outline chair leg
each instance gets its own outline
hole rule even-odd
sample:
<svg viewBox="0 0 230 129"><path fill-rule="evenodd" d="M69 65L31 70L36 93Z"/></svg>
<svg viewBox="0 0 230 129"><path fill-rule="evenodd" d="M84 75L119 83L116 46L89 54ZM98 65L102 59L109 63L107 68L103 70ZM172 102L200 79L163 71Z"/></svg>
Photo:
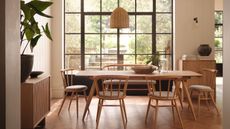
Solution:
<svg viewBox="0 0 230 129"><path fill-rule="evenodd" d="M78 106L79 108L78 99L78 93L76 91L76 105L77 117L77 119L79 115Z"/></svg>
<svg viewBox="0 0 230 129"><path fill-rule="evenodd" d="M201 95L199 91L198 100L198 109L197 116L199 116L200 112L200 101Z"/></svg>
<svg viewBox="0 0 230 129"><path fill-rule="evenodd" d="M156 100L155 115L154 122L154 128L156 129L157 118L158 114L158 100Z"/></svg>
<svg viewBox="0 0 230 129"><path fill-rule="evenodd" d="M207 92L203 92L204 97L205 97L206 104L207 106L209 112L210 110L210 108L208 100L208 93Z"/></svg>
<svg viewBox="0 0 230 129"><path fill-rule="evenodd" d="M192 99L193 90L190 90L190 96ZM188 105L188 109L190 110L189 103Z"/></svg>
<svg viewBox="0 0 230 129"><path fill-rule="evenodd" d="M87 104L87 100L88 98L86 92L87 91L83 91L83 92L85 99L85 100ZM89 109L88 107L88 111L89 113Z"/></svg>
<svg viewBox="0 0 230 129"><path fill-rule="evenodd" d="M97 116L96 121L96 129L98 129L99 122L102 108L103 104L103 99L99 99L98 108Z"/></svg>
<svg viewBox="0 0 230 129"><path fill-rule="evenodd" d="M216 104L214 100L214 98L212 94L211 93L210 91L209 94L210 98L211 96L211 101L212 101L219 116L220 113Z"/></svg>
<svg viewBox="0 0 230 129"><path fill-rule="evenodd" d="M181 107L182 111L183 109L182 95L181 97L182 93L181 92L183 91L179 91L179 99Z"/></svg>
<svg viewBox="0 0 230 129"><path fill-rule="evenodd" d="M181 116L179 110L177 106L176 100L174 100L174 102L177 114L178 114L179 119L182 129L184 129L184 127Z"/></svg>
<svg viewBox="0 0 230 129"><path fill-rule="evenodd" d="M66 99L66 92L62 101L61 106L58 112L58 116L59 115L63 106Z"/></svg>
<svg viewBox="0 0 230 129"><path fill-rule="evenodd" d="M124 99L122 99L122 104L124 111L126 122L127 124L127 116L125 104Z"/></svg>
<svg viewBox="0 0 230 129"><path fill-rule="evenodd" d="M70 108L72 101L74 97L74 91L73 93L72 91L71 95L70 99L71 98L69 103L68 110L70 110Z"/></svg>
<svg viewBox="0 0 230 129"><path fill-rule="evenodd" d="M174 108L174 104L172 99L171 102L172 108L173 120L175 121Z"/></svg>
<svg viewBox="0 0 230 129"><path fill-rule="evenodd" d="M151 98L149 98L149 100L146 113L145 122L147 125L147 119L150 107L151 102Z"/></svg>
<svg viewBox="0 0 230 129"><path fill-rule="evenodd" d="M123 123L124 127L124 129L126 129L126 125L125 118L123 117L125 117L123 108L122 104L122 100L119 100L120 105L120 109Z"/></svg>

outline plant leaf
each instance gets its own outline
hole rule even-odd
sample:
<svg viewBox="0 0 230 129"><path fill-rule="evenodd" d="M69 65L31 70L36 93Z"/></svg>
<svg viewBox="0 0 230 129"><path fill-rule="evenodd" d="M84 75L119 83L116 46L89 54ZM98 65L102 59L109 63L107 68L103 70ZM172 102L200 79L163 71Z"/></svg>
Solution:
<svg viewBox="0 0 230 129"><path fill-rule="evenodd" d="M36 37L31 40L30 45L31 52L33 52L33 48L36 46L38 41L42 35L37 35Z"/></svg>
<svg viewBox="0 0 230 129"><path fill-rule="evenodd" d="M20 3L21 9L24 14L24 20L28 20L32 17L31 12L31 11L30 7L26 4L25 5L25 1L21 1Z"/></svg>
<svg viewBox="0 0 230 129"><path fill-rule="evenodd" d="M52 4L52 2L44 1L40 1L34 0L36 1L30 1L28 4L27 2L28 6L29 6L38 14L45 17L51 18L53 17L42 12L43 11L47 8Z"/></svg>
<svg viewBox="0 0 230 129"><path fill-rule="evenodd" d="M52 40L52 37L49 29L48 22L45 27L45 29L43 25L42 27L44 32L47 37L51 40Z"/></svg>
<svg viewBox="0 0 230 129"><path fill-rule="evenodd" d="M25 31L26 38L28 41L32 40L33 36L34 38L35 33L33 29L28 25L26 25L24 29Z"/></svg>

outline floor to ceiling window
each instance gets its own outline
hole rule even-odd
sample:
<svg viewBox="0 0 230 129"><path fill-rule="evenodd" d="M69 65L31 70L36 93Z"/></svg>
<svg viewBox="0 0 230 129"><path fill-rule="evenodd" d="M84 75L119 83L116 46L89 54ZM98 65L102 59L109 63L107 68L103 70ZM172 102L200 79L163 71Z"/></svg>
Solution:
<svg viewBox="0 0 230 129"><path fill-rule="evenodd" d="M172 69L173 31L173 0L101 0L64 0L65 5L64 10L64 46L65 67L79 68L84 69L100 69L105 65L117 63L132 64L145 64L149 62L157 62L157 65L161 65L162 69ZM128 11L130 22L129 28L123 29L113 29L109 28L109 19L112 11L117 7L121 7Z"/></svg>
<svg viewBox="0 0 230 129"><path fill-rule="evenodd" d="M218 71L217 75L220 76L222 76L222 74L223 60L222 62L223 56L222 57L223 53L223 11L215 11L215 56L216 64Z"/></svg>

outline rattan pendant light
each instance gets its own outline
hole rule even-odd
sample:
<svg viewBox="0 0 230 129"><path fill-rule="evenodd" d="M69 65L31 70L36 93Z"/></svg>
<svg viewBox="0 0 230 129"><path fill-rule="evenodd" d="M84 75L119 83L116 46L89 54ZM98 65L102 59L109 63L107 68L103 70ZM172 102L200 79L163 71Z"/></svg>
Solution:
<svg viewBox="0 0 230 129"><path fill-rule="evenodd" d="M116 8L112 13L110 19L110 28L128 28L129 26L129 17L128 12L124 9L120 7Z"/></svg>

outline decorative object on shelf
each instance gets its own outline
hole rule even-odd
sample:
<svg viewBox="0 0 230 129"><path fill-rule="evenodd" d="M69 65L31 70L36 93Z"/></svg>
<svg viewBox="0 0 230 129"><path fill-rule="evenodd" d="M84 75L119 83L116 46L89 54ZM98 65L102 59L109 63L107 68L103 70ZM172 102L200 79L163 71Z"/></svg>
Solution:
<svg viewBox="0 0 230 129"><path fill-rule="evenodd" d="M132 67L132 70L137 74L149 74L153 72L153 71L157 69L157 66L151 65L147 65L145 66L136 66Z"/></svg>
<svg viewBox="0 0 230 129"><path fill-rule="evenodd" d="M50 6L51 6L53 2L36 0L33 0L26 3L24 2L26 1L22 0L20 2L21 11L20 22L20 37L21 55L21 82L24 82L29 76L33 66L33 55L30 55L24 54L27 47L30 46L31 52L33 52L33 49L37 44L40 38L44 35L50 39L51 41L52 39L48 23L47 23L44 25L39 25L43 22L37 21L38 20L34 17L40 16L48 18L52 18L52 16L50 16L42 12L46 9Z"/></svg>
<svg viewBox="0 0 230 129"><path fill-rule="evenodd" d="M27 55L23 54L22 56L21 54L21 82L25 82L25 80L29 77L30 73L32 70L33 64L33 60L34 56L32 55Z"/></svg>
<svg viewBox="0 0 230 129"><path fill-rule="evenodd" d="M110 19L110 28L129 28L129 17L128 12L124 9L120 7L116 8L112 13Z"/></svg>
<svg viewBox="0 0 230 129"><path fill-rule="evenodd" d="M198 52L200 56L209 56L212 50L212 48L207 44L201 44L198 48Z"/></svg>
<svg viewBox="0 0 230 129"><path fill-rule="evenodd" d="M30 74L31 79L32 78L36 78L44 72L42 71L32 71Z"/></svg>

